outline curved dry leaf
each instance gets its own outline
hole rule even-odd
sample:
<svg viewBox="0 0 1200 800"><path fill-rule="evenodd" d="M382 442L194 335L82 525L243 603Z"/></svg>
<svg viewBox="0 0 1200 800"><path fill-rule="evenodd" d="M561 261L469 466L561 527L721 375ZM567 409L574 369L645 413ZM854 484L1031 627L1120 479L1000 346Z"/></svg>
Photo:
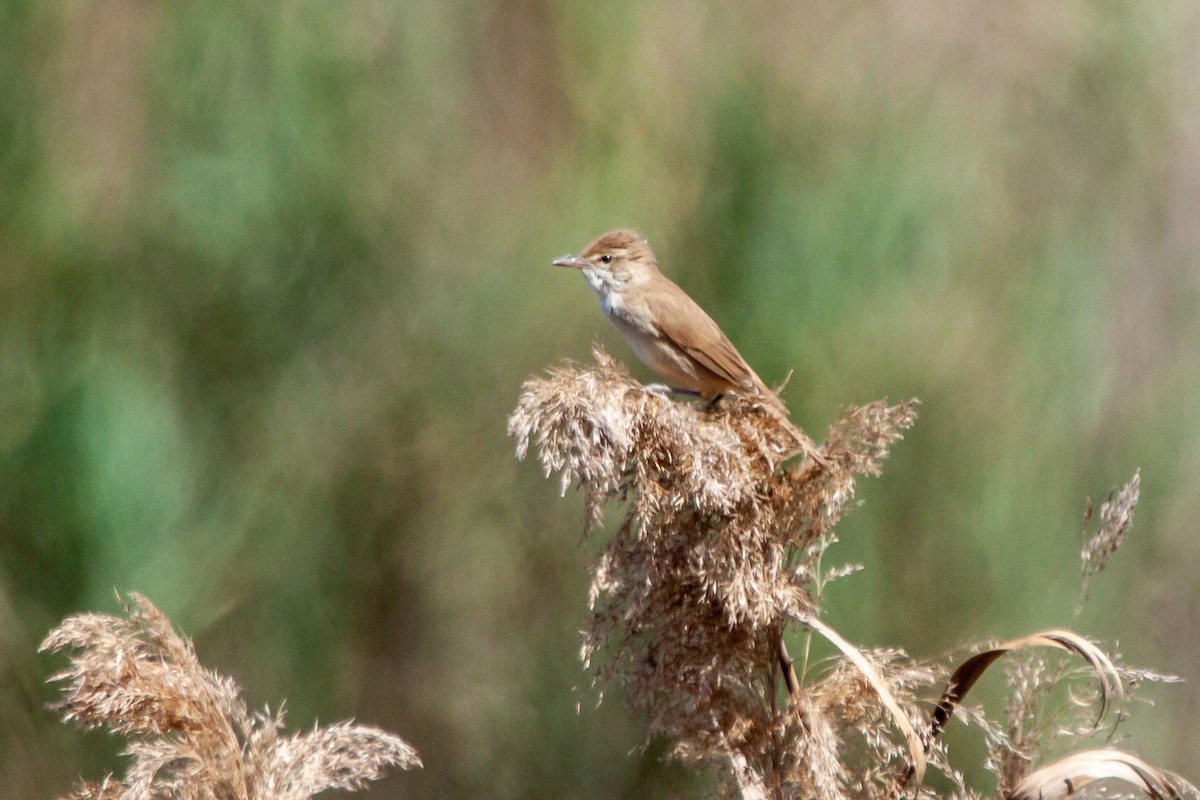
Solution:
<svg viewBox="0 0 1200 800"><path fill-rule="evenodd" d="M1068 630L1055 629L1040 632L1009 641L968 658L953 673L932 714L929 735L931 741L938 736L966 694L993 662L1003 655L1014 650L1044 646L1052 647L1076 654L1085 660L1095 673L1100 683L1100 707L1094 726L1098 727L1109 707L1112 696L1123 697L1123 689L1119 673L1106 654L1085 638Z"/></svg>
<svg viewBox="0 0 1200 800"><path fill-rule="evenodd" d="M1156 800L1179 800L1183 796L1176 784L1181 784L1193 795L1196 790L1178 778L1150 765L1133 755L1114 750L1101 749L1075 753L1028 775L1015 789L1009 800L1059 800L1076 793L1080 788L1095 781L1109 779L1120 780L1137 787Z"/></svg>
<svg viewBox="0 0 1200 800"><path fill-rule="evenodd" d="M891 715L905 737L909 749L911 764L904 783L918 786L922 784L927 766L926 746L907 715L895 698L887 681L870 660L855 646L830 627L817 618L807 614L792 614L792 619L818 632L843 653L858 669L876 691L882 703Z"/></svg>

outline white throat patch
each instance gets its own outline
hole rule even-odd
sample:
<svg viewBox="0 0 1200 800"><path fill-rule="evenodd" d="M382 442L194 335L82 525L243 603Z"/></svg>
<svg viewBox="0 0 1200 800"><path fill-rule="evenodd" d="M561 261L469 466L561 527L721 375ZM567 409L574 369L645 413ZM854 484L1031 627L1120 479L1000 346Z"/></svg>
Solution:
<svg viewBox="0 0 1200 800"><path fill-rule="evenodd" d="M606 285L598 270L590 269L585 269L580 270L585 280L591 289L599 294L603 294L606 290Z"/></svg>

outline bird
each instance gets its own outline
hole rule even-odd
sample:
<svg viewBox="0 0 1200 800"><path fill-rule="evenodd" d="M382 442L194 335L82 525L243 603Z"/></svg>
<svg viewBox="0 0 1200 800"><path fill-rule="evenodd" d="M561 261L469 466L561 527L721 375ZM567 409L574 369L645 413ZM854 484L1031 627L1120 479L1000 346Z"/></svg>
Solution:
<svg viewBox="0 0 1200 800"><path fill-rule="evenodd" d="M640 360L671 383L674 390L693 394L713 403L723 394L734 393L760 401L795 434L803 448L820 466L827 464L808 438L790 422L785 404L756 374L715 321L685 291L660 271L655 255L646 239L633 230L619 229L599 235L579 254L554 260L552 265L580 270L588 286L598 295L601 310L622 334Z"/></svg>

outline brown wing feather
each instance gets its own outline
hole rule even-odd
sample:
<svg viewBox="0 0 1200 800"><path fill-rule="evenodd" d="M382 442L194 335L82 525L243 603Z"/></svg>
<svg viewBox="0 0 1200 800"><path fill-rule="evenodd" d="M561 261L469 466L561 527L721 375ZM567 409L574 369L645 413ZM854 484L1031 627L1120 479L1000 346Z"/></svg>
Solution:
<svg viewBox="0 0 1200 800"><path fill-rule="evenodd" d="M648 298L651 312L662 334L694 359L701 366L723 381L751 392L761 391L761 382L721 329L682 289L671 283L668 290L657 292ZM688 325L679 324L685 319L689 321Z"/></svg>
<svg viewBox="0 0 1200 800"><path fill-rule="evenodd" d="M805 451L819 464L825 466L825 461L807 438L791 423L782 400L763 383L719 327L685 292L667 279L662 290L647 294L646 302L651 318L655 320L660 333L691 357L698 366L712 374L720 382L757 396L778 412L783 423L794 430ZM686 326L679 323L683 318L689 321Z"/></svg>

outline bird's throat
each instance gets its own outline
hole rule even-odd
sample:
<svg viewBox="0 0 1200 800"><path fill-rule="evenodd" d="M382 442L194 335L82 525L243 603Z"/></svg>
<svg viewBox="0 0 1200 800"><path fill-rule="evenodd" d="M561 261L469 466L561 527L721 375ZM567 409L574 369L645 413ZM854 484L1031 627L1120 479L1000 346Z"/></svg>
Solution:
<svg viewBox="0 0 1200 800"><path fill-rule="evenodd" d="M581 273L589 287L601 296L601 301L603 304L605 295L609 294L609 289L606 282L598 271L593 269L582 269Z"/></svg>

